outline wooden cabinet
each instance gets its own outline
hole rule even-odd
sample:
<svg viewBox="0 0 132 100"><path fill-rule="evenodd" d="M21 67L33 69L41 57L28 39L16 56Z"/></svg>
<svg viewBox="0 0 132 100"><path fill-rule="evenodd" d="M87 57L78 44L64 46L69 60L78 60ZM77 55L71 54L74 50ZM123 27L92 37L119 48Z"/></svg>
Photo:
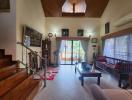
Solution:
<svg viewBox="0 0 132 100"><path fill-rule="evenodd" d="M47 57L47 65L49 66L51 63L51 41L48 39L44 39L46 40L42 40L42 57L46 58L45 57L46 54ZM45 62L46 61L43 61L43 65Z"/></svg>

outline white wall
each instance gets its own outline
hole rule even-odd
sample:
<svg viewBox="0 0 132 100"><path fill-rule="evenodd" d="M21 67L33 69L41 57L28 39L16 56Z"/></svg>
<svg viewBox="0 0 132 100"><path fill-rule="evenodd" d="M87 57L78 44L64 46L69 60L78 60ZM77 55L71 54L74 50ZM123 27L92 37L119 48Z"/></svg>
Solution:
<svg viewBox="0 0 132 100"><path fill-rule="evenodd" d="M126 15L130 13L132 13L132 0L110 0L107 7L106 8L102 16L101 21L101 35L104 35L105 31L105 24L106 22L110 22L110 33L114 32L130 27L132 27L132 22L128 23L118 27L115 26L115 23Z"/></svg>
<svg viewBox="0 0 132 100"><path fill-rule="evenodd" d="M68 28L69 30L69 36L77 36L77 30L80 29L84 29L84 36L88 36L91 35L92 37L96 37L98 38L100 30L100 19L98 18L77 18L67 17L69 18L65 17L47 17L46 20L46 32L48 33L52 33L57 35L55 36L61 36L61 29L64 28ZM51 48L52 52L51 50L52 54L51 52L52 56L52 63L53 61L53 53L56 49L56 45L55 38L52 38L52 50ZM89 45L89 51L88 53L89 61L93 60L91 59L92 57L92 48L91 46L92 44Z"/></svg>
<svg viewBox="0 0 132 100"><path fill-rule="evenodd" d="M13 55L13 59L17 58L16 57L16 0L10 0L10 8L11 6L10 12L8 12L0 13L0 47L1 49L5 49L6 50L6 54L11 54Z"/></svg>
<svg viewBox="0 0 132 100"><path fill-rule="evenodd" d="M101 18L101 27L100 36L106 35L105 34L105 23L110 22L110 33L111 33L121 30L125 29L129 27L132 27L132 22L128 23L118 27L115 26L115 23L125 16L130 13L132 13L132 0L110 0ZM102 52L102 47L100 51Z"/></svg>
<svg viewBox="0 0 132 100"><path fill-rule="evenodd" d="M41 3L41 0L17 0L17 7L16 5L17 11L17 15L16 13L17 17L16 31L17 33L16 32L17 41L23 42L22 41L22 31L23 25L26 25L34 29L43 34L43 38L45 35L45 17ZM21 46L18 46L17 44L17 59L21 60L22 54L22 50ZM31 49L34 49L32 50L39 52L37 53L41 54L41 47L31 47Z"/></svg>

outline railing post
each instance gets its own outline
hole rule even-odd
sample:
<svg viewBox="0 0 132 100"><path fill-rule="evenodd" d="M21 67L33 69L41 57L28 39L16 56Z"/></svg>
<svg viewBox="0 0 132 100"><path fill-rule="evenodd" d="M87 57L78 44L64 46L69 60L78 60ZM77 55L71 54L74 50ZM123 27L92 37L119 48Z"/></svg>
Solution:
<svg viewBox="0 0 132 100"><path fill-rule="evenodd" d="M26 68L27 72L29 72L28 68L27 65L28 67L27 60L27 48L26 51Z"/></svg>
<svg viewBox="0 0 132 100"><path fill-rule="evenodd" d="M46 87L46 83L47 77L46 75L47 71L47 55L45 55L45 59L43 60L45 60L45 64L44 73L44 79L45 77L44 83L44 87Z"/></svg>
<svg viewBox="0 0 132 100"><path fill-rule="evenodd" d="M22 47L22 63L23 61L23 45Z"/></svg>

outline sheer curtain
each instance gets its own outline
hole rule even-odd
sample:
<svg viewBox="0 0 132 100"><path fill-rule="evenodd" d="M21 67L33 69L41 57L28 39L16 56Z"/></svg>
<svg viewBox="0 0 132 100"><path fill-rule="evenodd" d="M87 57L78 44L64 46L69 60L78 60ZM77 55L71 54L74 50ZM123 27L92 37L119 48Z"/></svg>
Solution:
<svg viewBox="0 0 132 100"><path fill-rule="evenodd" d="M107 39L105 40L104 51L103 55L109 57L114 57L114 38L110 38L112 39Z"/></svg>
<svg viewBox="0 0 132 100"><path fill-rule="evenodd" d="M56 54L56 62L55 60L56 65L59 65L59 54L61 47L62 40L56 40L56 49L57 47Z"/></svg>
<svg viewBox="0 0 132 100"><path fill-rule="evenodd" d="M84 59L87 63L88 59L88 42L90 41L86 40L81 40L81 44L83 49L85 53L85 57L84 55L85 58Z"/></svg>
<svg viewBox="0 0 132 100"><path fill-rule="evenodd" d="M115 40L115 58L126 60L127 60L128 50L127 51L128 48L127 47L128 35L126 35L124 36L116 37Z"/></svg>
<svg viewBox="0 0 132 100"><path fill-rule="evenodd" d="M62 39L59 51L58 64L60 64L60 60L61 62L60 57L60 56L63 51L65 48L65 41L63 40Z"/></svg>

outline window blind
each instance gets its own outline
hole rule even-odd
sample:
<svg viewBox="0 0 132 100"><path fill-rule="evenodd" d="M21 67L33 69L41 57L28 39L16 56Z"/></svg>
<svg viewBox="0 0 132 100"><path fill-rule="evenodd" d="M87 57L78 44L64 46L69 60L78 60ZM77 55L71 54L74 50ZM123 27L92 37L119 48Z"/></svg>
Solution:
<svg viewBox="0 0 132 100"><path fill-rule="evenodd" d="M114 52L115 58L126 60L127 60L128 51L127 46L128 35L124 36L116 37L115 40L115 47L114 50L115 48Z"/></svg>
<svg viewBox="0 0 132 100"><path fill-rule="evenodd" d="M131 61L132 61L132 34L130 34L128 38L128 60Z"/></svg>
<svg viewBox="0 0 132 100"><path fill-rule="evenodd" d="M107 39L105 40L104 51L104 56L110 57L114 57L114 38L110 38L112 39Z"/></svg>

